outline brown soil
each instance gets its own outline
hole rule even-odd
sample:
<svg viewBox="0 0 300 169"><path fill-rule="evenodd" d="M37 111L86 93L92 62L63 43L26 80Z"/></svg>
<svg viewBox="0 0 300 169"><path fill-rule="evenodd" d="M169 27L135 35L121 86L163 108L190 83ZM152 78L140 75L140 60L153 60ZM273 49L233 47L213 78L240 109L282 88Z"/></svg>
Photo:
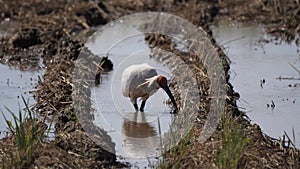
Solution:
<svg viewBox="0 0 300 169"><path fill-rule="evenodd" d="M36 64L38 59L42 59L46 72L36 87L35 98L37 100L36 109L41 115L48 116L55 115L55 128L56 136L53 142L42 142L34 152L34 157L31 163L25 163L19 168L47 168L104 168L123 167L127 165L116 162L116 156L102 148L99 144L113 150L114 144L104 130L95 126L91 129L101 137L97 143L84 133L82 124L78 122L72 102L72 74L74 66L74 62L77 58L86 36L90 34L99 26L119 17L137 12L152 11L161 11L174 14L190 21L195 24L204 27L214 44L214 40L209 27L219 17L227 17L238 21L255 22L265 24L268 32L278 39L296 43L299 47L300 19L300 6L297 0L283 2L279 0L256 0L247 2L240 0L227 0L219 1L215 0L191 1L174 0L158 1L127 0L123 1L76 0L72 1L64 0L53 1L31 0L24 1L0 0L0 21L8 18L14 25L13 31L0 39L0 61L23 69L39 69L41 65ZM226 114L234 114L237 121L242 124L248 137L253 140L252 144L247 146L246 152L256 152L245 154L239 164L241 168L295 168L299 165L298 150L286 147L282 142L274 140L262 134L259 126L250 124L244 117L243 113L238 111L235 102L239 95L233 91L231 84L227 83L227 99ZM166 164L169 168L176 167L176 161L180 161L180 168L193 168L198 165L207 168L216 167L214 160L217 152L220 148L221 130L220 126L210 139L202 144L198 144L195 138L201 129L202 124L200 120L193 128L187 147L187 153L179 157L166 154ZM1 140L0 153L1 158L9 156L3 154L7 153L6 147L12 147L16 145L12 141L14 134ZM93 114L85 114L87 124L92 126ZM226 64L226 56L219 47L215 46L219 53ZM227 81L229 78L228 71L230 65L224 64ZM85 91L87 95L84 104L90 104L88 88ZM200 111L198 117L203 119L200 115L204 113ZM93 55L87 51L88 57ZM11 152L17 149L11 148Z"/></svg>

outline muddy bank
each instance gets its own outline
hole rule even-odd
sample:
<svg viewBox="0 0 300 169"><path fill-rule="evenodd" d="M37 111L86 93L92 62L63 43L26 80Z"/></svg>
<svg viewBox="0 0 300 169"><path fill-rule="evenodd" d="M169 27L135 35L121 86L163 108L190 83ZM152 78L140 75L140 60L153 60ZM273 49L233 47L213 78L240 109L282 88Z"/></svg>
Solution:
<svg viewBox="0 0 300 169"><path fill-rule="evenodd" d="M36 88L35 97L37 101L35 108L41 114L50 118L55 117L55 127L56 137L51 143L43 142L36 148L32 163L24 163L22 167L32 168L36 167L81 168L97 168L126 167L122 164L117 163L115 155L103 149L103 146L113 150L115 145L104 131L96 127L90 128L100 136L97 144L84 133L82 123L79 123L73 103L72 92L72 75L75 62L83 45L84 39L99 26L119 17L137 12L154 11L162 11L174 14L190 21L195 24L203 27L211 39L211 43L214 44L213 36L209 27L217 17L226 16L239 21L253 21L266 24L270 33L277 37L290 42L295 39L299 43L299 5L297 0L280 4L277 0L252 1L247 4L242 1L182 1L177 0L171 1L96 1L74 1L60 0L59 2L32 0L26 1L6 1L0 1L0 20L9 20L14 23L14 30L5 37L1 37L0 56L1 63L13 65L22 69L38 69L42 66L32 61L41 60L46 71ZM226 111L226 116L232 116L236 119L236 123L240 123L251 141L246 147L246 152L242 157L239 163L240 167L258 168L295 167L299 166L298 151L293 148L286 147L283 142L274 140L262 134L259 126L250 124L236 106L236 101L238 94L233 91L231 84L227 83ZM199 86L203 86L201 109L197 112L199 120L194 126L187 142L181 142L186 146L185 153L181 156L177 156L170 153L165 155L165 166L170 167L180 166L191 167L197 165L206 168L216 167L215 161L217 152L221 147L221 138L222 130L221 123L211 138L202 144L197 143L198 134L202 129L204 119L209 107L209 98L207 94L209 89L207 80L199 75L198 80ZM215 50L224 61L224 68L227 82L229 78L228 72L229 66L225 56L220 47L215 46ZM10 144L9 138L1 139L1 158L7 151L3 147L10 146L14 147L16 143ZM85 123L92 126L93 114L89 114L89 110L84 110L86 117ZM84 104L90 105L89 90L83 86L83 92L87 93ZM160 44L172 52L176 52L171 49L169 41L165 41L154 44ZM206 69L195 62L189 64L200 70ZM159 37L153 37L152 42L158 41ZM184 55L195 58L190 52ZM71 161L80 161L72 164Z"/></svg>
<svg viewBox="0 0 300 169"><path fill-rule="evenodd" d="M114 166L118 167L125 166L116 162L116 157L114 153L114 144L106 132L99 128L92 125L93 115L86 111L84 112L86 116L84 123L79 123L72 101L72 78L75 61L81 50L84 37L76 36L82 32L89 32L91 27L107 23L108 18L107 15L108 11L102 2L92 2L78 1L74 2L62 1L55 3L43 1L29 1L25 2L13 1L6 1L1 3L1 19L11 20L16 23L14 31L1 39L1 63L12 65L21 69L28 70L40 69L42 66L46 69L45 73L39 82L34 95L37 102L35 108L39 114L47 119L54 119L55 137L51 142L46 142L42 141L35 149L32 161L18 164L13 160L18 151L17 149L11 149L8 147L16 147L17 142L11 144L9 139L4 138L1 142L1 156L7 168L13 167L28 168L40 167L77 168L109 168ZM99 136L97 139L89 137L83 130L83 124L93 126L89 129ZM35 64L30 63L33 59L38 60L42 60L43 65ZM87 98L85 102L89 102L88 90L85 90ZM93 55L89 53L86 55Z"/></svg>

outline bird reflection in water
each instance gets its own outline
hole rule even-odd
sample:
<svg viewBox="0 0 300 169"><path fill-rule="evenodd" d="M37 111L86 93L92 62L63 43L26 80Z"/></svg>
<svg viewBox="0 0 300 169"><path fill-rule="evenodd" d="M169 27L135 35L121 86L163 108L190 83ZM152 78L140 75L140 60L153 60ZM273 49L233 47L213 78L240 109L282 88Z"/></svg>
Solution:
<svg viewBox="0 0 300 169"><path fill-rule="evenodd" d="M134 112L133 116L124 118L122 128L122 133L124 138L123 140L123 144L124 152L131 157L142 158L148 157L156 155L159 147L159 140L157 134L156 128L152 126L148 121L147 123L146 114L143 112ZM133 114L131 113L128 115L132 115Z"/></svg>

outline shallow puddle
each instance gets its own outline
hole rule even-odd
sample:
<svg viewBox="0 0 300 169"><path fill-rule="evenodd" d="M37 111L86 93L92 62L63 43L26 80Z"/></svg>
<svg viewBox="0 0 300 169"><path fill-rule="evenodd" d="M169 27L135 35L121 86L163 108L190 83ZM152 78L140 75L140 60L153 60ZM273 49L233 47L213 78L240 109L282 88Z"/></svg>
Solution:
<svg viewBox="0 0 300 169"><path fill-rule="evenodd" d="M42 71L22 71L18 69L10 67L6 65L0 64L0 73L1 71L0 78L0 110L5 116L9 120L13 120L11 115L6 108L7 107L10 111L14 113L18 116L19 110L24 108L25 106L23 102L22 97L23 96L29 106L36 102L30 93L30 91L33 91L38 81L38 75L42 75ZM6 123L2 114L0 116L0 131L1 129L0 138L5 137L7 130L8 132Z"/></svg>
<svg viewBox="0 0 300 169"><path fill-rule="evenodd" d="M264 44L257 42L261 39L268 36L264 32L263 26L254 24L247 24L237 23L233 24L226 21L221 21L213 30L214 36L219 44L223 46L227 55L231 61L231 81L235 91L239 92L241 97L238 102L238 105L242 111L245 111L252 121L257 124L262 128L263 132L272 137L277 138L282 137L285 131L299 149L300 145L300 125L299 121L300 117L300 80L280 80L279 77L300 78L299 74L291 65L295 66L299 71L300 67L300 60L299 49L294 43L290 45L283 42L280 45L273 42ZM293 132L295 135L295 140L293 137Z"/></svg>

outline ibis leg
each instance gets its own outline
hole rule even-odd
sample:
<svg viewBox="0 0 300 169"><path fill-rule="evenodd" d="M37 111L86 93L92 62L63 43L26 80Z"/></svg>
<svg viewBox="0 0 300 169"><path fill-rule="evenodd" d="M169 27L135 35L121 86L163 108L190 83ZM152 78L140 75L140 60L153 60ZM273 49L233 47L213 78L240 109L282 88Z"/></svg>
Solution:
<svg viewBox="0 0 300 169"><path fill-rule="evenodd" d="M145 106L146 100L143 100L141 104L140 111L143 112L144 112L144 108Z"/></svg>
<svg viewBox="0 0 300 169"><path fill-rule="evenodd" d="M136 111L138 111L138 106L136 102L135 104L133 104Z"/></svg>

